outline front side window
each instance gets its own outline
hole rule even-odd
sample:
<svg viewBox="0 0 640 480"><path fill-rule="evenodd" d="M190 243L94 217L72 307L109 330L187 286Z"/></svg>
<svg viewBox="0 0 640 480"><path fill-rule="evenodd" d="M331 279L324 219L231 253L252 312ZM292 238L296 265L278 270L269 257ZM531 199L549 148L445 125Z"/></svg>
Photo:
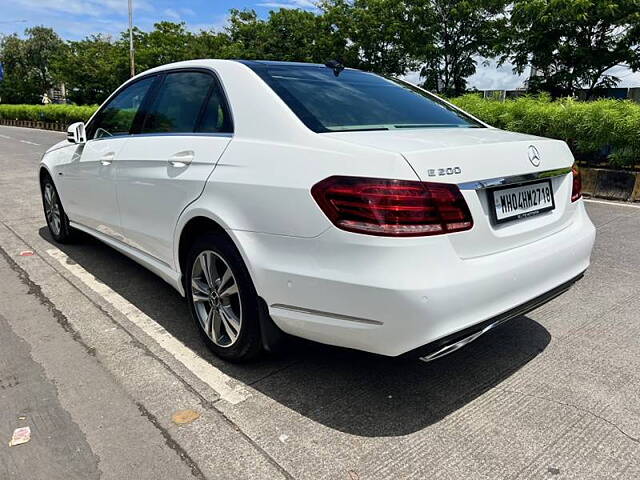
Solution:
<svg viewBox="0 0 640 480"><path fill-rule="evenodd" d="M334 73L333 69L319 65L298 65L248 61L244 63L254 70L281 98L310 129L317 132L354 131L361 130L386 130L408 128L458 127L482 127L482 125L468 116L452 108L437 98L409 85L366 72L348 69Z"/></svg>
<svg viewBox="0 0 640 480"><path fill-rule="evenodd" d="M95 124L90 127L90 138L100 138L125 135L128 135L132 129L135 117L145 97L156 78L155 76L145 78L127 87L113 98L103 109L98 115Z"/></svg>
<svg viewBox="0 0 640 480"><path fill-rule="evenodd" d="M206 99L215 80L211 75L203 72L187 72L176 72L167 74L153 103L148 110L142 133L190 133L194 132Z"/></svg>

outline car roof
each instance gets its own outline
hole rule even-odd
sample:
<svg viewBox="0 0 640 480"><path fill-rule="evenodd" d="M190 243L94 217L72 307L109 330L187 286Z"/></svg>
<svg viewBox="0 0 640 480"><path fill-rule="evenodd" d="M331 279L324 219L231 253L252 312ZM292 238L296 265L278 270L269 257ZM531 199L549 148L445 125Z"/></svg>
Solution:
<svg viewBox="0 0 640 480"><path fill-rule="evenodd" d="M269 60L251 60L235 59L232 61L237 61L241 63L247 64L270 65L308 66L319 67L327 68L326 65L318 63L300 62L281 61Z"/></svg>
<svg viewBox="0 0 640 480"><path fill-rule="evenodd" d="M318 63L296 62L268 60L255 60L233 59L212 59L205 59L189 60L171 63L152 68L141 73L135 76L141 76L157 72L179 68L214 67L232 64L243 64L247 66L272 65L306 67L328 68L326 65ZM352 70L348 68L346 70Z"/></svg>

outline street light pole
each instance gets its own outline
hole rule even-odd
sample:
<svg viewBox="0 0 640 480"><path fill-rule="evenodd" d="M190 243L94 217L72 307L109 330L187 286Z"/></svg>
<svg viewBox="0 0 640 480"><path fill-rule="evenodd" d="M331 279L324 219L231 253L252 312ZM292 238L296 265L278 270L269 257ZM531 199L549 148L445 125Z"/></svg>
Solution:
<svg viewBox="0 0 640 480"><path fill-rule="evenodd" d="M132 32L133 26L133 0L128 0L129 29L129 41L130 65L130 69L131 77L135 76L135 64L134 53L133 34L133 30Z"/></svg>

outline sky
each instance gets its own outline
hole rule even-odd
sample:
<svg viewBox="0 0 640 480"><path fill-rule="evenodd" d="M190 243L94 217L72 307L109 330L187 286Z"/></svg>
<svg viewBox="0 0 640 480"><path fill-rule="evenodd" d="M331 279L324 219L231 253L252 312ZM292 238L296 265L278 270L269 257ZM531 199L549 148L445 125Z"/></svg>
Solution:
<svg viewBox="0 0 640 480"><path fill-rule="evenodd" d="M81 39L91 34L104 33L116 36L128 27L127 0L0 0L1 13L0 20L0 34L22 33L25 28L37 25L45 25L53 28L64 38L70 40ZM156 22L166 20L179 22L184 21L190 29L194 31L214 29L218 30L224 27L230 9L254 8L261 17L267 16L269 11L280 8L300 8L314 10L314 0L134 0L134 24L144 30L150 30ZM477 72L469 78L469 86L481 89L513 89L522 86L528 72L520 76L513 74L510 64L498 67L495 61L489 60L486 66L479 58ZM633 73L624 68L617 68L615 73L622 79L619 87L640 86L640 72ZM417 83L419 79L417 73L408 73L406 79Z"/></svg>

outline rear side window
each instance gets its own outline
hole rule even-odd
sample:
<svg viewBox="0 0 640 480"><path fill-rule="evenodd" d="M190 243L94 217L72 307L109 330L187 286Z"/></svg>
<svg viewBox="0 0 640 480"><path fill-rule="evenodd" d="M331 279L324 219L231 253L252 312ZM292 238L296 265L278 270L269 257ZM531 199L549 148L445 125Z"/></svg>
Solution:
<svg viewBox="0 0 640 480"><path fill-rule="evenodd" d="M199 125L198 132L207 133L230 133L234 130L231 118L223 92L216 81L211 91L204 114Z"/></svg>
<svg viewBox="0 0 640 480"><path fill-rule="evenodd" d="M142 79L127 87L115 96L102 110L97 117L95 123L91 126L89 134L91 138L101 138L124 135L128 135L132 129L135 117L144 99L157 77L153 76Z"/></svg>
<svg viewBox="0 0 640 480"><path fill-rule="evenodd" d="M213 76L203 72L188 72L175 72L167 74L154 101L147 112L147 116L141 133L190 133L194 132L206 100L215 81Z"/></svg>

